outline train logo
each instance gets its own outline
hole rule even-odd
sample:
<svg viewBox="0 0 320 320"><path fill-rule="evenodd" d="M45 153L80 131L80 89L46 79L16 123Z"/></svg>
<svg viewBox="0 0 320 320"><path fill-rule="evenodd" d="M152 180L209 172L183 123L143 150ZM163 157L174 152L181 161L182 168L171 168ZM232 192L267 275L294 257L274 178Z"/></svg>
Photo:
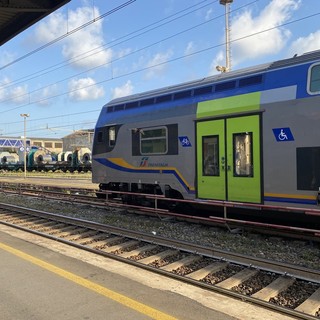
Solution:
<svg viewBox="0 0 320 320"><path fill-rule="evenodd" d="M148 165L148 157L144 157L141 159L140 166L141 167L147 167Z"/></svg>

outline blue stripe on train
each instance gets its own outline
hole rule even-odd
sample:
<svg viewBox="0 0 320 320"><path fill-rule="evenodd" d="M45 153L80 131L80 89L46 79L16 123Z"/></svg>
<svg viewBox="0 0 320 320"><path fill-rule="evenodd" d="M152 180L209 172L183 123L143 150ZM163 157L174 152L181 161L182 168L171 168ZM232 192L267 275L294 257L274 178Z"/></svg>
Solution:
<svg viewBox="0 0 320 320"><path fill-rule="evenodd" d="M94 160L105 166L116 170L124 172L137 173L156 173L169 174L173 174L177 179L186 191L190 194L195 194L195 190L189 190L188 186L187 186L175 170L169 169L152 169L140 168L138 169L121 166L112 162L107 159L103 158L99 158Z"/></svg>

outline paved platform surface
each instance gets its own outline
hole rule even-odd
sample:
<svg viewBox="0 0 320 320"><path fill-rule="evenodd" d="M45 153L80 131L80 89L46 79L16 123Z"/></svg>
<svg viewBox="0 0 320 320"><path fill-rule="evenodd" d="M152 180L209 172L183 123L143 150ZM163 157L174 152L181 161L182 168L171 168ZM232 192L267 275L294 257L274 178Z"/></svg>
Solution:
<svg viewBox="0 0 320 320"><path fill-rule="evenodd" d="M20 320L30 319L63 320L81 319L104 320L137 320L148 319L171 320L204 320L208 319L223 320L239 319L244 320L288 320L292 318L274 313L273 311L261 308L211 292L131 266L47 239L9 227L0 224L0 314L0 318Z"/></svg>

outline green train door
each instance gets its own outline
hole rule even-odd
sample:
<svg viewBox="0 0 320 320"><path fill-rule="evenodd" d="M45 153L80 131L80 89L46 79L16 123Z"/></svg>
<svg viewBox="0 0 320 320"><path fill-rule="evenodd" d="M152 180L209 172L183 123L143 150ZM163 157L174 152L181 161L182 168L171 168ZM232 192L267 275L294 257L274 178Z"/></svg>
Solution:
<svg viewBox="0 0 320 320"><path fill-rule="evenodd" d="M261 170L260 147L260 115L244 116L224 119L201 121L197 123L197 198L231 201L261 203Z"/></svg>

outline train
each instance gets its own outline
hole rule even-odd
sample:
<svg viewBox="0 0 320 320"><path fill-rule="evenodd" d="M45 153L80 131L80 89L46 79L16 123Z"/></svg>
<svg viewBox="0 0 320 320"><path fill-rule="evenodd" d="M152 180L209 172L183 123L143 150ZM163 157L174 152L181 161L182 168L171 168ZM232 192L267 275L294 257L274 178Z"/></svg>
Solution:
<svg viewBox="0 0 320 320"><path fill-rule="evenodd" d="M62 152L56 155L41 147L32 146L26 154L26 170L30 172L34 171L41 172L58 172L56 171L65 172L91 172L91 150L88 148L76 148L72 151ZM5 151L0 153L0 170L5 171L24 171L24 155L23 151L15 152L9 152Z"/></svg>
<svg viewBox="0 0 320 320"><path fill-rule="evenodd" d="M197 202L205 201L247 204L318 210L320 202L320 50L251 67L222 73L197 80L115 99L103 105L96 124L92 149L92 181L99 184L100 192L111 191L114 196L120 196L125 201L148 201L137 194L156 194L172 199L182 199Z"/></svg>

